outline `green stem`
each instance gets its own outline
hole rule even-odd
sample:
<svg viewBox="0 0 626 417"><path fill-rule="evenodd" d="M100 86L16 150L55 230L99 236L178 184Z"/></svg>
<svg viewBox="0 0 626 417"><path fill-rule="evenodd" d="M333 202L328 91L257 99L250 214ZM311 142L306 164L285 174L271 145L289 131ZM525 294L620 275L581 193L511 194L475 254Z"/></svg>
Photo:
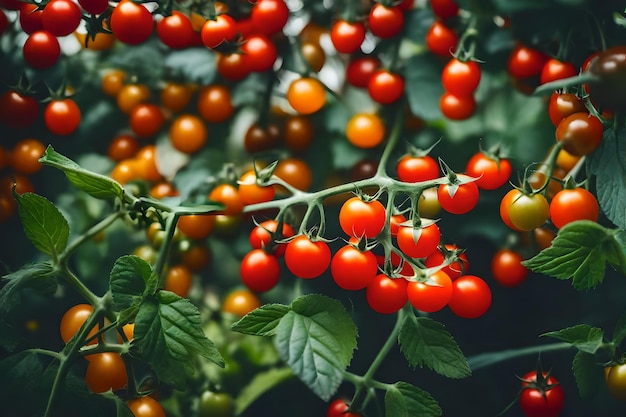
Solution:
<svg viewBox="0 0 626 417"><path fill-rule="evenodd" d="M176 226L180 215L176 213L167 217L165 228L165 236L158 253L156 263L152 272L159 278L159 283L158 288L162 288L165 277L163 273L166 265L170 247L176 230Z"/></svg>
<svg viewBox="0 0 626 417"><path fill-rule="evenodd" d="M387 339L372 363L363 377L366 382L372 381L375 373L381 365L383 361L388 354L392 347L396 344L398 335L405 320L407 315L407 311L409 307L405 307L398 312L395 324Z"/></svg>
<svg viewBox="0 0 626 417"><path fill-rule="evenodd" d="M391 155L400 137L403 125L404 119L404 115L402 111L398 110L386 145L381 156L375 177L386 176L386 166ZM405 106L401 105L400 108L402 108Z"/></svg>
<svg viewBox="0 0 626 417"><path fill-rule="evenodd" d="M61 270L64 276L67 283L71 286L87 300L89 304L94 305L98 303L99 297L94 293L72 272L67 264L67 259L64 259L61 265Z"/></svg>
<svg viewBox="0 0 626 417"><path fill-rule="evenodd" d="M109 215L102 220L100 222L93 226L80 236L78 237L69 245L66 248L60 255L60 261L62 262L66 259L70 257L83 243L93 238L98 234L107 228L117 220L123 216L123 212L118 211Z"/></svg>
<svg viewBox="0 0 626 417"><path fill-rule="evenodd" d="M561 343L557 343L516 349L512 349L495 352L489 352L476 355L468 358L468 363L472 371L474 371L508 360L523 356L536 354L551 351L565 350L571 348L573 345L563 342Z"/></svg>
<svg viewBox="0 0 626 417"><path fill-rule="evenodd" d="M33 348L29 349L26 349L25 352L39 354L52 357L52 358L60 360L62 356L59 352L38 348Z"/></svg>

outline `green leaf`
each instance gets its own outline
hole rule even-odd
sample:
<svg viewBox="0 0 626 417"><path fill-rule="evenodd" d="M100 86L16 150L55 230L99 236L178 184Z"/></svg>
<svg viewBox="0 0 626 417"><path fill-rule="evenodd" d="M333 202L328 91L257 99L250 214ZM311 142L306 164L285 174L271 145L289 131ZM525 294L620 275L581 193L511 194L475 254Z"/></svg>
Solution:
<svg viewBox="0 0 626 417"><path fill-rule="evenodd" d="M176 74L184 79L204 85L208 85L212 83L216 75L216 54L203 47L194 47L169 53L164 62L165 69L170 73Z"/></svg>
<svg viewBox="0 0 626 417"><path fill-rule="evenodd" d="M603 138L598 149L586 157L588 173L595 176L596 193L600 207L606 216L618 227L622 230L626 229L626 138L622 130L616 131L612 128L607 128L604 132Z"/></svg>
<svg viewBox="0 0 626 417"><path fill-rule="evenodd" d="M44 197L31 193L15 194L19 207L19 213L25 233L28 238L38 250L55 258L66 248L70 231L68 222L55 205Z"/></svg>
<svg viewBox="0 0 626 417"><path fill-rule="evenodd" d="M249 406L266 392L278 385L294 377L294 375L290 368L275 368L261 373L257 373L253 379L243 388L238 396L235 400L235 414L238 415L244 412Z"/></svg>
<svg viewBox="0 0 626 417"><path fill-rule="evenodd" d="M283 316L289 312L289 307L279 304L266 304L252 311L231 325L231 330L246 334L261 336L273 336L276 332L276 328Z"/></svg>
<svg viewBox="0 0 626 417"><path fill-rule="evenodd" d="M522 264L533 271L543 273L561 279L573 279L573 286L579 290L588 290L593 288L603 281L607 261L615 265L619 264L621 259L620 255L622 248L616 237L616 231L605 228L592 221L582 220L565 225L558 233L551 246L545 249L531 259L522 262Z"/></svg>
<svg viewBox="0 0 626 417"><path fill-rule="evenodd" d="M581 324L557 331L549 332L542 334L542 336L548 336L571 344L577 348L578 350L592 354L596 352L603 343L604 333L602 329L585 324Z"/></svg>
<svg viewBox="0 0 626 417"><path fill-rule="evenodd" d="M7 281L0 291L0 313L6 314L21 302L21 290L27 288L31 288L42 294L51 294L57 289L56 272L53 266L47 262L38 262L40 263L27 264L18 270L2 277L2 281Z"/></svg>
<svg viewBox="0 0 626 417"><path fill-rule="evenodd" d="M443 116L440 111L439 100L444 92L441 82L441 74L442 66L440 61L430 54L418 54L411 57L408 61L406 67L406 73L405 77L407 86L406 90L409 104L412 113L417 116L427 121L439 119Z"/></svg>
<svg viewBox="0 0 626 417"><path fill-rule="evenodd" d="M3 358L0 362L0 384L3 388L0 392L0 400L6 409L8 404L15 404L14 408L19 410L23 413L13 415L42 415L46 393L42 391L42 382L40 378L44 371L44 367L38 355L31 352L23 351L14 355Z"/></svg>
<svg viewBox="0 0 626 417"><path fill-rule="evenodd" d="M626 314L623 314L618 321L613 332L612 342L616 345L619 345L626 337Z"/></svg>
<svg viewBox="0 0 626 417"><path fill-rule="evenodd" d="M146 261L137 256L131 255L127 255L117 259L111 271L109 281L109 285L113 298L113 305L116 310L124 310L139 305L142 300L146 285L152 273L152 268Z"/></svg>
<svg viewBox="0 0 626 417"><path fill-rule="evenodd" d="M184 387L183 374L193 375L193 356L197 354L223 367L224 361L221 355L213 343L204 334L199 310L189 300L184 299L169 291L160 291L155 297L149 297L144 299L139 308L135 321L133 346L143 358L153 366L159 378L170 383L179 388Z"/></svg>
<svg viewBox="0 0 626 417"><path fill-rule="evenodd" d="M598 388L602 386L602 369L596 361L596 357L591 353L582 351L578 351L574 357L572 364L573 373L578 387L579 393L582 398L588 398L597 392Z"/></svg>
<svg viewBox="0 0 626 417"><path fill-rule="evenodd" d="M440 374L452 378L464 378L472 374L467 361L458 345L450 333L446 330L444 325L430 318L410 316L406 319L402 325L398 338L401 350L411 366L426 366Z"/></svg>
<svg viewBox="0 0 626 417"><path fill-rule="evenodd" d="M400 381L388 388L385 397L385 416L390 417L412 417L416 416L425 417L438 417L442 415L442 411L436 400L427 392L410 384Z"/></svg>
<svg viewBox="0 0 626 417"><path fill-rule="evenodd" d="M353 352L356 347L357 327L340 302L322 295L313 294L300 297L291 303L290 309L283 317L277 327L275 343L282 360L287 363L295 374L316 394L325 401L329 400L343 381L343 375L352 358Z"/></svg>
<svg viewBox="0 0 626 417"><path fill-rule="evenodd" d="M107 176L91 172L80 167L77 163L66 157L58 153L49 145L44 154L40 159L41 164L48 165L62 170L70 182L80 189L92 196L99 199L112 199L122 195L123 190L121 185Z"/></svg>

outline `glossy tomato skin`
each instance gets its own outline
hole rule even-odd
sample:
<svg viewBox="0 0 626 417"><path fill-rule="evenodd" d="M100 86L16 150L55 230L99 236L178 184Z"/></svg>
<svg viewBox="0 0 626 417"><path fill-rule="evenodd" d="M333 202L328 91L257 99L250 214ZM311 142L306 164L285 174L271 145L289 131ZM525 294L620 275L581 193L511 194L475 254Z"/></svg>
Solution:
<svg viewBox="0 0 626 417"><path fill-rule="evenodd" d="M456 58L453 58L447 63L442 72L442 83L445 90L457 96L466 96L474 93L480 82L481 76L481 70L478 64L474 61L462 61Z"/></svg>
<svg viewBox="0 0 626 417"><path fill-rule="evenodd" d="M491 269L494 279L501 285L505 287L514 287L523 283L528 275L528 269L521 264L523 257L517 252L513 250L504 248L497 251L494 255L491 262Z"/></svg>
<svg viewBox="0 0 626 417"><path fill-rule="evenodd" d="M197 105L197 109L202 118L208 122L217 123L225 121L229 119L235 110L232 103L230 90L226 86L214 84L203 88L198 92Z"/></svg>
<svg viewBox="0 0 626 417"><path fill-rule="evenodd" d="M196 38L196 33L193 29L193 26L190 19L180 11L174 10L170 16L167 16L160 20L156 25L157 34L160 40L167 46L173 49L182 49L191 46L194 42Z"/></svg>
<svg viewBox="0 0 626 417"><path fill-rule="evenodd" d="M61 318L60 325L60 334L63 341L67 343L77 334L81 327L93 312L93 307L89 304L77 304L68 309ZM95 336L98 330L96 325L96 328L92 329L87 337ZM95 338L92 343L96 342Z"/></svg>
<svg viewBox="0 0 626 417"><path fill-rule="evenodd" d="M360 238L364 237L368 238L372 238L378 235L382 230L385 225L386 217L386 210L379 200L365 201L360 198L355 196L346 201L341 207L339 215L339 222L343 231L350 236Z"/></svg>
<svg viewBox="0 0 626 417"><path fill-rule="evenodd" d="M369 80L367 86L368 92L372 99L377 102L383 104L390 104L396 102L403 95L405 86L404 78L401 75L382 69L375 72Z"/></svg>
<svg viewBox="0 0 626 417"><path fill-rule="evenodd" d="M389 7L380 3L376 3L370 10L368 17L368 25L372 33L377 36L384 39L394 37L402 30L404 23L404 15L401 9L397 6Z"/></svg>
<svg viewBox="0 0 626 417"><path fill-rule="evenodd" d="M626 401L626 364L618 364L611 366L605 374L605 378L608 389L611 395L615 398L622 401Z"/></svg>
<svg viewBox="0 0 626 417"><path fill-rule="evenodd" d="M444 57L449 57L454 51L458 41L458 37L454 31L450 27L446 26L443 22L436 20L429 29L426 36L426 43L428 48L433 54Z"/></svg>
<svg viewBox="0 0 626 417"><path fill-rule="evenodd" d="M240 273L242 281L250 290L257 292L264 292L270 290L278 283L280 276L280 265L275 255L269 254L261 249L252 249L244 258L241 263L240 269Z"/></svg>
<svg viewBox="0 0 626 417"><path fill-rule="evenodd" d="M414 308L420 311L429 313L436 312L444 308L450 300L452 295L452 279L444 272L441 269L430 276L428 282L408 282L407 291L409 301Z"/></svg>
<svg viewBox="0 0 626 417"><path fill-rule="evenodd" d="M330 38L333 45L338 52L349 54L355 52L359 49L365 38L366 30L364 23L360 22L350 22L343 20L338 20L333 25L330 32Z"/></svg>
<svg viewBox="0 0 626 417"><path fill-rule="evenodd" d="M260 299L251 291L247 289L237 289L230 292L224 299L222 303L222 311L231 314L242 317L262 305Z"/></svg>
<svg viewBox="0 0 626 417"><path fill-rule="evenodd" d="M597 76L597 80L589 83L588 87L591 100L600 107L615 111L623 111L626 107L626 82L623 81L626 74L626 47L622 45L612 47L598 54L596 58L590 62L588 71Z"/></svg>
<svg viewBox="0 0 626 417"><path fill-rule="evenodd" d="M397 239L398 246L405 255L415 258L425 258L435 252L440 241L441 237L441 232L438 225L435 223L416 229L411 226L400 226L398 230Z"/></svg>
<svg viewBox="0 0 626 417"><path fill-rule="evenodd" d="M346 245L338 250L331 259L331 274L336 284L342 289L354 291L366 288L376 276L378 271L377 261L375 255L370 251L362 251L351 245Z"/></svg>
<svg viewBox="0 0 626 417"><path fill-rule="evenodd" d="M31 138L27 138L19 141L15 144L11 153L12 163L14 170L21 174L33 174L39 171L44 166L38 161L43 155L47 147L39 140Z"/></svg>
<svg viewBox="0 0 626 417"><path fill-rule="evenodd" d="M77 3L70 0L52 0L45 7L42 14L42 21L44 29L48 31L55 36L67 36L76 30L80 23L82 16L81 10Z"/></svg>
<svg viewBox="0 0 626 417"><path fill-rule="evenodd" d="M369 56L353 58L349 63L346 70L346 76L348 83L356 87L366 88L372 76L379 68L381 64L377 58Z"/></svg>
<svg viewBox="0 0 626 417"><path fill-rule="evenodd" d="M382 120L377 114L363 113L355 113L349 120L346 126L346 136L349 142L356 147L366 149L375 147L379 145L383 142L385 134L385 127Z"/></svg>
<svg viewBox="0 0 626 417"><path fill-rule="evenodd" d="M524 231L531 231L544 224L549 216L549 205L545 197L541 194L526 194L515 188L505 195L505 199L508 196L507 202L509 203L508 207L501 207L501 214L503 209L508 215L509 221L518 229Z"/></svg>
<svg viewBox="0 0 626 417"><path fill-rule="evenodd" d="M513 169L509 160L505 158L494 159L490 157L482 152L478 152L471 157L466 166L466 174L473 178L477 178L476 183L479 188L487 190L493 190L498 188L507 183L512 173Z"/></svg>
<svg viewBox="0 0 626 417"><path fill-rule="evenodd" d="M550 119L554 126L558 126L559 122L565 118L575 113L587 111L583 101L576 95L572 93L568 93L554 92L550 98L548 109Z"/></svg>
<svg viewBox="0 0 626 417"><path fill-rule="evenodd" d="M286 95L289 103L298 113L305 115L315 113L323 107L326 102L326 93L324 87L320 81L315 78L304 77L292 81L288 88Z"/></svg>
<svg viewBox="0 0 626 417"><path fill-rule="evenodd" d="M215 48L224 42L229 42L233 40L237 34L237 25L234 19L230 15L223 13L225 14L220 14L213 20L210 19L205 21L201 29L201 38L204 45L209 48Z"/></svg>
<svg viewBox="0 0 626 417"><path fill-rule="evenodd" d="M348 403L346 399L342 398L337 398L330 403L327 410L326 417L361 417L361 414L351 411Z"/></svg>
<svg viewBox="0 0 626 417"><path fill-rule="evenodd" d="M458 255L456 260L441 269L444 272L453 280L457 278L468 271L469 267L469 261L465 252ZM446 258L445 257L441 250L437 250L427 257L425 261L425 266L429 268L437 267L443 264ZM449 251L453 251L459 249L456 245L450 244L445 244L445 249Z"/></svg>
<svg viewBox="0 0 626 417"><path fill-rule="evenodd" d="M259 0L253 7L251 13L251 21L257 33L261 33L267 35L271 35L282 30L289 18L289 10L284 0Z"/></svg>
<svg viewBox="0 0 626 417"><path fill-rule="evenodd" d="M599 205L595 196L586 189L578 187L573 189L564 189L556 193L550 202L550 218L553 224L558 228L560 228L571 222L579 220L588 220L596 222L599 216Z"/></svg>
<svg viewBox="0 0 626 417"><path fill-rule="evenodd" d="M438 188L438 198L442 208L446 211L453 214L464 214L469 212L477 205L479 198L479 189L475 181L459 184L455 191L450 184L441 184ZM463 179L467 179L468 177L464 175L459 175L459 178Z"/></svg>
<svg viewBox="0 0 626 417"><path fill-rule="evenodd" d="M271 69L278 56L278 52L275 43L266 36L259 34L249 36L244 43L240 48L244 55L244 59L249 71L256 72L262 72Z"/></svg>
<svg viewBox="0 0 626 417"><path fill-rule="evenodd" d="M149 10L141 4L137 4L130 0L123 0L114 8L111 14L110 22L111 30L118 40L124 43L132 45L140 44L147 40L153 32L154 26L154 22L153 17Z"/></svg>
<svg viewBox="0 0 626 417"><path fill-rule="evenodd" d="M451 18L457 15L459 11L459 7L457 3L453 0L430 0L430 6L434 14L441 19L444 20Z"/></svg>
<svg viewBox="0 0 626 417"><path fill-rule="evenodd" d="M558 417L563 409L565 400L564 392L561 385L556 385L548 389L544 390L530 387L528 381L533 382L537 380L537 371L530 371L522 377L522 385L523 389L519 397L520 406L526 417ZM559 383L553 376L549 376L547 380L547 384L551 385Z"/></svg>
<svg viewBox="0 0 626 417"><path fill-rule="evenodd" d="M198 413L198 417L233 417L235 410L235 404L232 397L228 393L222 392L215 392L207 390L201 394Z"/></svg>
<svg viewBox="0 0 626 417"><path fill-rule="evenodd" d="M448 304L449 307L453 313L460 317L469 319L478 318L485 314L490 308L492 301L492 294L489 286L482 278L472 275L463 275L452 282L452 294Z"/></svg>
<svg viewBox="0 0 626 417"><path fill-rule="evenodd" d="M546 61L542 69L540 76L540 83L543 84L549 82L574 76L578 73L576 69L572 63L568 62L561 61L555 58L551 58Z"/></svg>
<svg viewBox="0 0 626 417"><path fill-rule="evenodd" d="M61 54L60 44L56 37L47 31L43 30L32 32L23 46L23 57L27 64L33 69L40 70L48 68L55 64L58 61Z"/></svg>
<svg viewBox="0 0 626 417"><path fill-rule="evenodd" d="M32 125L37 120L39 113L39 105L36 99L31 96L24 94L14 90L7 90L0 98L0 120L4 123L13 128L24 128Z"/></svg>
<svg viewBox="0 0 626 417"><path fill-rule="evenodd" d="M118 353L110 352L104 352L86 356L89 362L85 376L85 381L88 387L95 393L103 393L109 390L118 391L127 385L128 379L125 363Z"/></svg>
<svg viewBox="0 0 626 417"><path fill-rule="evenodd" d="M460 96L446 91L441 97L439 103L442 114L446 117L452 120L464 120L469 118L474 113L477 104L474 95L466 95Z"/></svg>
<svg viewBox="0 0 626 417"><path fill-rule="evenodd" d="M74 100L67 98L65 99L53 100L47 104L44 114L44 118L46 126L52 133L59 135L68 135L74 132L79 126L81 119L81 113L80 109Z"/></svg>
<svg viewBox="0 0 626 417"><path fill-rule="evenodd" d="M414 183L436 179L440 176L440 169L436 160L432 157L428 155L420 156L404 155L398 162L396 168L399 179L404 182Z"/></svg>
<svg viewBox="0 0 626 417"><path fill-rule="evenodd" d="M596 117L591 115L586 112L578 112L570 115L560 121L557 127L555 134L557 140L568 153L575 156L583 156L591 153L597 149L602 141L604 129L601 121Z"/></svg>
<svg viewBox="0 0 626 417"><path fill-rule="evenodd" d="M514 47L509 57L508 64L508 71L511 76L518 78L527 78L539 76L543 68L549 57L542 52L536 49L523 44L519 44Z"/></svg>
<svg viewBox="0 0 626 417"><path fill-rule="evenodd" d="M306 236L300 235L288 242L285 254L285 262L289 271L299 278L308 279L316 278L327 270L331 261L331 252L327 243L320 240L312 241Z"/></svg>
<svg viewBox="0 0 626 417"><path fill-rule="evenodd" d="M166 417L166 414L163 408L158 401L149 396L144 396L129 401L128 406L131 411L135 417Z"/></svg>
<svg viewBox="0 0 626 417"><path fill-rule="evenodd" d="M271 239L273 238L279 241L294 236L295 233L292 227L288 223L283 223L281 233L276 233L278 226L278 221L271 219L262 222L251 231L249 237L249 242L252 247L256 249L264 249L266 250L274 248L273 253L277 256L283 256L286 248L286 243L280 243Z"/></svg>
<svg viewBox="0 0 626 417"><path fill-rule="evenodd" d="M402 308L408 301L407 287L408 281L402 277L398 278L392 278L384 274L378 274L368 285L366 289L366 298L369 306L378 313L383 314L391 314L396 312Z"/></svg>

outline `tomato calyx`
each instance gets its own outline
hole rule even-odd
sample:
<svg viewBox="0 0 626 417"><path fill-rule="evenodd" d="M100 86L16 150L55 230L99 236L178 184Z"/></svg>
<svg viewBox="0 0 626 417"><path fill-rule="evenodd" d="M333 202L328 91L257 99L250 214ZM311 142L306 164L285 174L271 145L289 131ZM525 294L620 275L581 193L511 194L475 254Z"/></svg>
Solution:
<svg viewBox="0 0 626 417"><path fill-rule="evenodd" d="M471 177L467 175L460 175L452 170L443 160L444 159L439 158L440 169L444 175L447 179L447 182L442 183L448 185L447 190L449 194L450 198L453 198L461 185L473 182L475 182L478 178Z"/></svg>
<svg viewBox="0 0 626 417"><path fill-rule="evenodd" d="M518 379L524 383L522 390L534 389L540 392L545 399L546 395L546 392L561 384L558 382L550 383L551 370L542 371L540 366L536 372L536 377L531 379L527 379L518 376Z"/></svg>

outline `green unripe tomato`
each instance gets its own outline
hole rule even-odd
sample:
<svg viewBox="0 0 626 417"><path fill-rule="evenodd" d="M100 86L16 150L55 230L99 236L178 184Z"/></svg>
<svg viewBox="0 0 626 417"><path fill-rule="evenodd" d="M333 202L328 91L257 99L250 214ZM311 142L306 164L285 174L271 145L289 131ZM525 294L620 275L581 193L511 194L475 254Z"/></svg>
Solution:
<svg viewBox="0 0 626 417"><path fill-rule="evenodd" d="M201 395L199 407L199 417L230 417L234 416L234 402L231 396L226 393L217 393L206 389Z"/></svg>

